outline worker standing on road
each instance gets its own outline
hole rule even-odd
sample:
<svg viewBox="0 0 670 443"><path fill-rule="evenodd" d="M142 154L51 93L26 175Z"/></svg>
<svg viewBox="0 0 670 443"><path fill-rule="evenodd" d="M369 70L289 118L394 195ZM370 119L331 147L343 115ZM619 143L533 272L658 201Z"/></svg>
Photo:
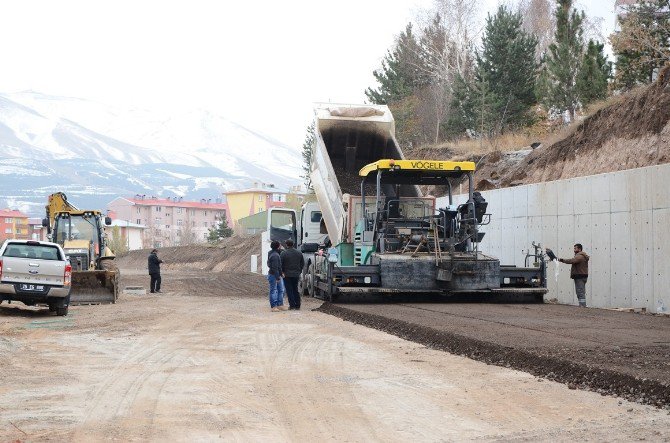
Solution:
<svg viewBox="0 0 670 443"><path fill-rule="evenodd" d="M282 280L282 263L279 249L281 244L277 241L271 241L271 249L268 255L267 264L269 269L267 278L269 283L269 298L271 309L274 312L287 309L283 304L284 286Z"/></svg>
<svg viewBox="0 0 670 443"><path fill-rule="evenodd" d="M282 266L282 270L284 277L284 281L289 303L289 309L294 310L299 310L301 303L300 294L298 288L298 284L304 265L304 257L302 253L294 248L294 243L290 238L285 243L287 248L280 255Z"/></svg>
<svg viewBox="0 0 670 443"><path fill-rule="evenodd" d="M150 277L150 293L160 293L161 281L160 268L160 264L164 262L158 258L157 253L157 249L153 249L148 257L148 270Z"/></svg>
<svg viewBox="0 0 670 443"><path fill-rule="evenodd" d="M558 258L559 262L571 264L571 271L570 276L574 281L576 293L580 307L586 307L586 284L588 277L588 267L589 255L584 252L581 244L578 243L574 245L574 250L575 256L571 259L566 259Z"/></svg>

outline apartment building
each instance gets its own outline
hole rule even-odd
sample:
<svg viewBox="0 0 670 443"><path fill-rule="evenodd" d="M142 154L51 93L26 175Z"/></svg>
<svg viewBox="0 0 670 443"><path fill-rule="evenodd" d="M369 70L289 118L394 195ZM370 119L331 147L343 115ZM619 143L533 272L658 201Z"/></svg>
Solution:
<svg viewBox="0 0 670 443"><path fill-rule="evenodd" d="M284 190L277 188L273 184L254 183L253 187L241 190L226 192L224 194L229 210L230 227L236 226L238 221L243 218L266 211L271 208L286 206L290 194L292 194L302 198L303 194L299 186Z"/></svg>
<svg viewBox="0 0 670 443"><path fill-rule="evenodd" d="M228 205L219 199L212 200L186 201L180 198L164 198L148 197L144 195L136 195L132 197L120 197L115 199L107 205L108 211L113 212L121 226L124 220L145 227L143 238L143 248L173 246L205 242L210 228L215 227L224 216L230 225Z"/></svg>
<svg viewBox="0 0 670 443"><path fill-rule="evenodd" d="M29 216L17 210L5 209L0 211L0 243L7 239L31 239L30 227L28 222Z"/></svg>

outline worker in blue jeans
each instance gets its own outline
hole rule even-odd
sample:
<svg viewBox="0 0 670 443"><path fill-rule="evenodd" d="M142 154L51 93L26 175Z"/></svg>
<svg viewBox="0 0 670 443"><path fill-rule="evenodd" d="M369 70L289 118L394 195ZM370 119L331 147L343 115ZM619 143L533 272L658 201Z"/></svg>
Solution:
<svg viewBox="0 0 670 443"><path fill-rule="evenodd" d="M271 309L274 312L285 310L288 309L283 305L283 300L285 289L283 280L281 259L279 249L281 244L277 241L271 241L271 249L268 255L267 264L269 269L267 278L269 283L269 298Z"/></svg>

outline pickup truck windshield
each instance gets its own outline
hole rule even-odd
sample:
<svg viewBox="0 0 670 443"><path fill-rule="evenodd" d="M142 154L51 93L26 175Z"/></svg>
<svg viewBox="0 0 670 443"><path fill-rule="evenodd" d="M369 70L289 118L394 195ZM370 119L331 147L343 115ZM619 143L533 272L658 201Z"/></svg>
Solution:
<svg viewBox="0 0 670 443"><path fill-rule="evenodd" d="M5 257L11 257L24 258L48 260L63 260L59 255L59 251L56 247L47 245L15 244L10 242L2 255Z"/></svg>

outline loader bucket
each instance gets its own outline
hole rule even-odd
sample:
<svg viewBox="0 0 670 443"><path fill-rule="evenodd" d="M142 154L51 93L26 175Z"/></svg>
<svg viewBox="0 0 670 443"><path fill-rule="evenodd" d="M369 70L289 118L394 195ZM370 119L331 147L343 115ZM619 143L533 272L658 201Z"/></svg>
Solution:
<svg viewBox="0 0 670 443"><path fill-rule="evenodd" d="M72 286L70 300L70 305L100 304L115 303L118 298L119 284L118 286L119 275L118 271L102 270L96 270L92 271L72 271Z"/></svg>

